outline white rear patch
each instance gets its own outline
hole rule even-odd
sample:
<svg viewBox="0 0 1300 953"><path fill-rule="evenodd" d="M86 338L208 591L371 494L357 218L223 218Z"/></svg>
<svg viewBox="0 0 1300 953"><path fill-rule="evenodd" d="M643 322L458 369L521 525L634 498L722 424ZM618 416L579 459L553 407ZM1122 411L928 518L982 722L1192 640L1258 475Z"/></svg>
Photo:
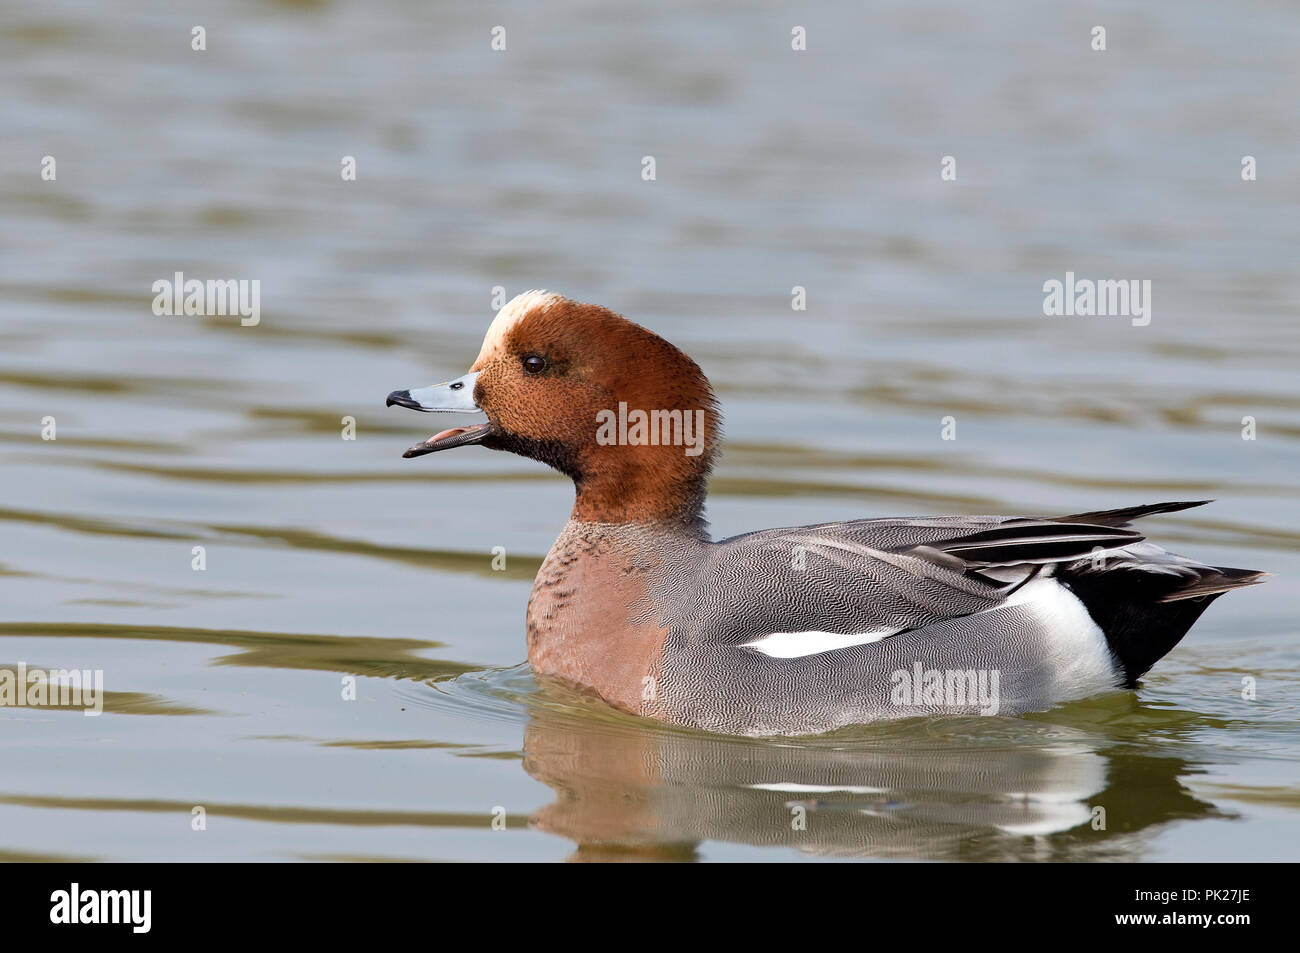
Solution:
<svg viewBox="0 0 1300 953"><path fill-rule="evenodd" d="M762 637L742 645L775 658L796 658L847 647L875 642L895 634L901 630L890 629L844 634L821 631L779 632Z"/></svg>
<svg viewBox="0 0 1300 953"><path fill-rule="evenodd" d="M1039 577L1022 586L996 608L1024 606L1032 610L1045 636L1042 643L1048 654L1048 670L1053 676L1051 695L1055 702L1078 698L1117 687L1117 673L1105 636L1077 597L1052 577Z"/></svg>

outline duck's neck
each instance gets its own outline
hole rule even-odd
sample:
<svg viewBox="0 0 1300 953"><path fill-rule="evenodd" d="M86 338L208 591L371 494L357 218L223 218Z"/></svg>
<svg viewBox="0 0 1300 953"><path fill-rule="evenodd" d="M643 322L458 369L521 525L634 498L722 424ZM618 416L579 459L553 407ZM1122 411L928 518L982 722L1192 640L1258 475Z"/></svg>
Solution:
<svg viewBox="0 0 1300 953"><path fill-rule="evenodd" d="M705 523L703 515L711 453L689 458L684 456L680 448L656 447L639 449L661 451L656 454L610 454L596 466L585 467L574 476L576 496L571 518L579 522L612 524L651 523L681 528L694 534L702 533ZM608 448L625 451L629 448Z"/></svg>

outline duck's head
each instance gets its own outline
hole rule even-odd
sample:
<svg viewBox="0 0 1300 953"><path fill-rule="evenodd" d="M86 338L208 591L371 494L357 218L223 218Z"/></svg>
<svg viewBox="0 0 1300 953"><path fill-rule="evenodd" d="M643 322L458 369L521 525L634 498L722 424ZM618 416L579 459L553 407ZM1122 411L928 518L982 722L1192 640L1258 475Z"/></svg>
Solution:
<svg viewBox="0 0 1300 953"><path fill-rule="evenodd" d="M573 517L596 522L699 521L709 472L721 421L711 387L696 363L666 340L606 309L537 290L519 295L501 309L489 327L479 355L467 374L453 381L389 394L387 403L427 412L483 412L487 422L445 430L404 452L409 458L469 444L509 451L544 462L574 479L577 491Z"/></svg>

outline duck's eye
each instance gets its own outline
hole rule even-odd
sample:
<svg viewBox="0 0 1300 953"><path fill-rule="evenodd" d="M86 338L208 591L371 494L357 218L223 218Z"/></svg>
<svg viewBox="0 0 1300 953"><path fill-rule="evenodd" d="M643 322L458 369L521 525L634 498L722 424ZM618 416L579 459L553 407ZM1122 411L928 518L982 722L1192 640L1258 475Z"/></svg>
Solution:
<svg viewBox="0 0 1300 953"><path fill-rule="evenodd" d="M536 374L542 372L546 366L546 361L541 357L533 355L523 359L523 366L525 371L531 374Z"/></svg>

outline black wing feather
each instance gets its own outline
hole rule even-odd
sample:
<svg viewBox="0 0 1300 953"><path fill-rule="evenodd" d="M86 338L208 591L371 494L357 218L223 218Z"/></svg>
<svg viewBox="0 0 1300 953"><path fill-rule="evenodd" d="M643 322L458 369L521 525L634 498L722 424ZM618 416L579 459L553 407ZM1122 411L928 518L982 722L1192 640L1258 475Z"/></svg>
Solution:
<svg viewBox="0 0 1300 953"><path fill-rule="evenodd" d="M1069 561L1086 557L1098 549L1107 550L1143 541L1145 537L1140 533L1116 527L1077 522L1013 520L992 529L904 548L899 551L927 558L952 567L954 558L971 567Z"/></svg>
<svg viewBox="0 0 1300 953"><path fill-rule="evenodd" d="M1154 514L1173 512L1201 506L1213 502L1213 500L1165 502L1110 510L1094 511L1056 518L1048 518L1059 522L1086 523L1117 527L1122 527L1137 519Z"/></svg>

